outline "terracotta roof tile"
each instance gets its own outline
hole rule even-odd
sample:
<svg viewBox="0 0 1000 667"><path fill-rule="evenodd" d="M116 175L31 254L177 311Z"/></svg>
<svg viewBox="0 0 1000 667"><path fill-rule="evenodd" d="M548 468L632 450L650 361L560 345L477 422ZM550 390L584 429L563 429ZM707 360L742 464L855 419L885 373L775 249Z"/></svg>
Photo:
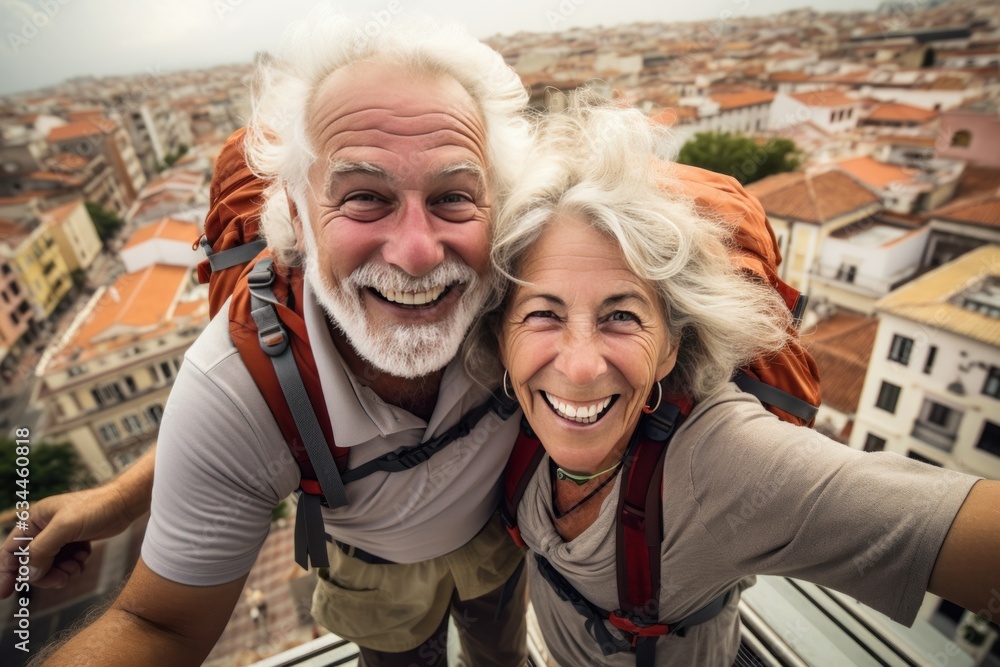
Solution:
<svg viewBox="0 0 1000 667"><path fill-rule="evenodd" d="M740 92L732 93L710 94L709 97L720 105L720 110L725 110L734 109L762 104L771 103L775 97L775 93L769 91L757 90L748 90Z"/></svg>
<svg viewBox="0 0 1000 667"><path fill-rule="evenodd" d="M856 413L878 327L878 319L847 312L838 312L830 318L819 323L811 333L801 335L802 343L813 356L819 369L821 383L822 403L848 414Z"/></svg>
<svg viewBox="0 0 1000 667"><path fill-rule="evenodd" d="M864 156L838 162L837 166L853 176L858 180L873 188L884 188L893 183L906 183L913 182L920 170L910 169L895 165L879 162L868 156Z"/></svg>
<svg viewBox="0 0 1000 667"><path fill-rule="evenodd" d="M14 249L26 238L30 235L31 230L24 224L8 218L0 218L0 242L5 243Z"/></svg>
<svg viewBox="0 0 1000 667"><path fill-rule="evenodd" d="M132 248L152 239L161 239L193 243L199 238L199 230L196 224L165 217L159 221L145 226L135 231L121 250Z"/></svg>
<svg viewBox="0 0 1000 667"><path fill-rule="evenodd" d="M87 136L102 135L105 133L99 125L89 120L79 120L60 126L53 128L49 133L46 138L50 143L55 143L79 138Z"/></svg>
<svg viewBox="0 0 1000 667"><path fill-rule="evenodd" d="M120 276L101 296L89 316L76 331L67 348L80 347L85 348L117 326L138 329L153 327L169 320L183 282L188 279L188 268L155 264L140 271Z"/></svg>
<svg viewBox="0 0 1000 667"><path fill-rule="evenodd" d="M824 172L804 174L798 173L772 176L750 184L747 188L748 192L758 198L768 215L804 222L820 224L857 210L880 203L879 197L842 171L832 169Z"/></svg>
<svg viewBox="0 0 1000 667"><path fill-rule="evenodd" d="M72 153L66 152L62 152L49 159L49 162L56 168L67 170L76 170L81 169L88 164L88 160L82 156Z"/></svg>
<svg viewBox="0 0 1000 667"><path fill-rule="evenodd" d="M991 227L1000 228L1000 188L972 195L955 201L929 213L928 217L938 219L962 222Z"/></svg>
<svg viewBox="0 0 1000 667"><path fill-rule="evenodd" d="M956 201L970 195L1000 188L1000 167L991 167L968 164L960 176L957 189L954 196Z"/></svg>
<svg viewBox="0 0 1000 667"><path fill-rule="evenodd" d="M808 106L812 107L831 108L858 104L858 100L849 97L839 90L833 89L826 89L800 93L791 94L790 97Z"/></svg>
<svg viewBox="0 0 1000 667"><path fill-rule="evenodd" d="M934 111L904 104L894 103L882 103L877 105L867 117L868 120L912 122L923 123L928 122L937 117L938 113Z"/></svg>

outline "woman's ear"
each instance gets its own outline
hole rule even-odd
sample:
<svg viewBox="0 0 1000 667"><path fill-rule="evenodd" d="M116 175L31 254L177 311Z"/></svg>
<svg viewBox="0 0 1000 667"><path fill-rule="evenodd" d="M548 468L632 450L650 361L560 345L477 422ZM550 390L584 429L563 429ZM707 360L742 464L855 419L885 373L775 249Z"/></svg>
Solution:
<svg viewBox="0 0 1000 667"><path fill-rule="evenodd" d="M671 342L665 355L662 356L657 366L655 377L658 379L663 379L674 369L679 351L679 347L676 343Z"/></svg>

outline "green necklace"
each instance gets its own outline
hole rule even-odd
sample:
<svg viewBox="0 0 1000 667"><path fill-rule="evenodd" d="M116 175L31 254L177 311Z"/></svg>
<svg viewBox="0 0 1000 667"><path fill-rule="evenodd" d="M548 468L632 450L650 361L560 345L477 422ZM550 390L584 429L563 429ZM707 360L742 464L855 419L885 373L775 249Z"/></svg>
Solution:
<svg viewBox="0 0 1000 667"><path fill-rule="evenodd" d="M621 459L612 466L602 471L589 475L582 475L570 472L561 467L557 467L555 475L558 480L568 480L572 481L578 485L582 485L587 482L604 474L612 471L622 465L624 459Z"/></svg>

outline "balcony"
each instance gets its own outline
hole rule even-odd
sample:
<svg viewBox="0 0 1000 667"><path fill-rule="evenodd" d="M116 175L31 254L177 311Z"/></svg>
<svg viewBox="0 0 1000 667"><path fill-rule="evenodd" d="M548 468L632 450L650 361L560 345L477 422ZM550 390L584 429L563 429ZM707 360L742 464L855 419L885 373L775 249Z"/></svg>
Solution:
<svg viewBox="0 0 1000 667"><path fill-rule="evenodd" d="M941 660L946 659L949 667L974 667L973 658L956 648L955 642L926 621L918 620L912 628L905 627L841 594L804 582L780 577L760 576L756 585L745 591L740 603L742 645L736 664L749 666L786 667L841 667L846 664L861 667L885 665L927 666L944 664ZM331 634L254 663L252 667L319 667L327 665L356 665L358 661L356 646ZM547 656L533 613L529 611L529 656L531 666L540 667L547 665ZM457 642L449 641L449 664L456 664Z"/></svg>
<svg viewBox="0 0 1000 667"><path fill-rule="evenodd" d="M921 422L916 422L911 433L912 437L946 452L951 452L953 448L956 438L955 434L947 432L932 424Z"/></svg>

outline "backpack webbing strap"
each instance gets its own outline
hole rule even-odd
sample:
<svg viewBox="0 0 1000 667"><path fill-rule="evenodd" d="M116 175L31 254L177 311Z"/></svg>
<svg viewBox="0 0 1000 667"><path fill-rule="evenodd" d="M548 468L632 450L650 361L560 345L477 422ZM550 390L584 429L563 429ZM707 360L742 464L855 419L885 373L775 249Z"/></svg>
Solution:
<svg viewBox="0 0 1000 667"><path fill-rule="evenodd" d="M344 484L311 404L289 344L289 336L277 315L275 308L278 304L270 286L274 278L271 258L265 258L255 264L248 277L252 314L258 330L258 337L262 350L270 357L285 398L316 474L328 506L334 508L347 505L348 501Z"/></svg>
<svg viewBox="0 0 1000 667"><path fill-rule="evenodd" d="M211 245L208 241L207 237L203 235L198 243L204 251L212 272L216 272L242 264L250 263L260 252L266 248L266 242L260 239L218 252L213 252Z"/></svg>
<svg viewBox="0 0 1000 667"><path fill-rule="evenodd" d="M399 472L410 469L426 461L432 456L445 448L457 439L468 436L474 429L479 427L488 413L493 412L501 421L505 421L518 409L518 404L505 398L498 389L487 401L469 410L458 423L437 437L413 447L403 447L346 471L340 475L344 483L355 481L378 471Z"/></svg>
<svg viewBox="0 0 1000 667"><path fill-rule="evenodd" d="M760 381L739 370L733 378L733 382L743 391L757 397L761 402L779 409L803 420L807 423L811 422L818 412L818 408L799 398L782 390Z"/></svg>
<svg viewBox="0 0 1000 667"><path fill-rule="evenodd" d="M309 569L310 558L314 567L329 567L329 561L325 545L325 529L322 516L320 496L307 493L300 490L296 494L298 499L294 532L294 551L296 563L304 569Z"/></svg>
<svg viewBox="0 0 1000 667"><path fill-rule="evenodd" d="M517 524L517 510L532 476L544 456L545 451L540 442L530 429L526 420L522 419L521 427L513 449L509 457L503 478L504 497L500 505L500 515L515 544L522 549L526 547Z"/></svg>
<svg viewBox="0 0 1000 667"><path fill-rule="evenodd" d="M597 643L604 656L625 651L635 651L639 667L653 666L653 662L644 663L640 661L656 654L643 644L655 645L655 639L660 636L675 635L682 636L685 629L704 623L716 617L728 604L736 588L730 588L700 609L674 623L669 624L657 623L645 626L634 626L622 622L621 618L595 605L587 599L546 559L540 554L534 553L535 560L538 572L551 587L560 599L570 603L578 613L585 617L585 627ZM605 619L625 633L627 639L616 638L604 624Z"/></svg>

